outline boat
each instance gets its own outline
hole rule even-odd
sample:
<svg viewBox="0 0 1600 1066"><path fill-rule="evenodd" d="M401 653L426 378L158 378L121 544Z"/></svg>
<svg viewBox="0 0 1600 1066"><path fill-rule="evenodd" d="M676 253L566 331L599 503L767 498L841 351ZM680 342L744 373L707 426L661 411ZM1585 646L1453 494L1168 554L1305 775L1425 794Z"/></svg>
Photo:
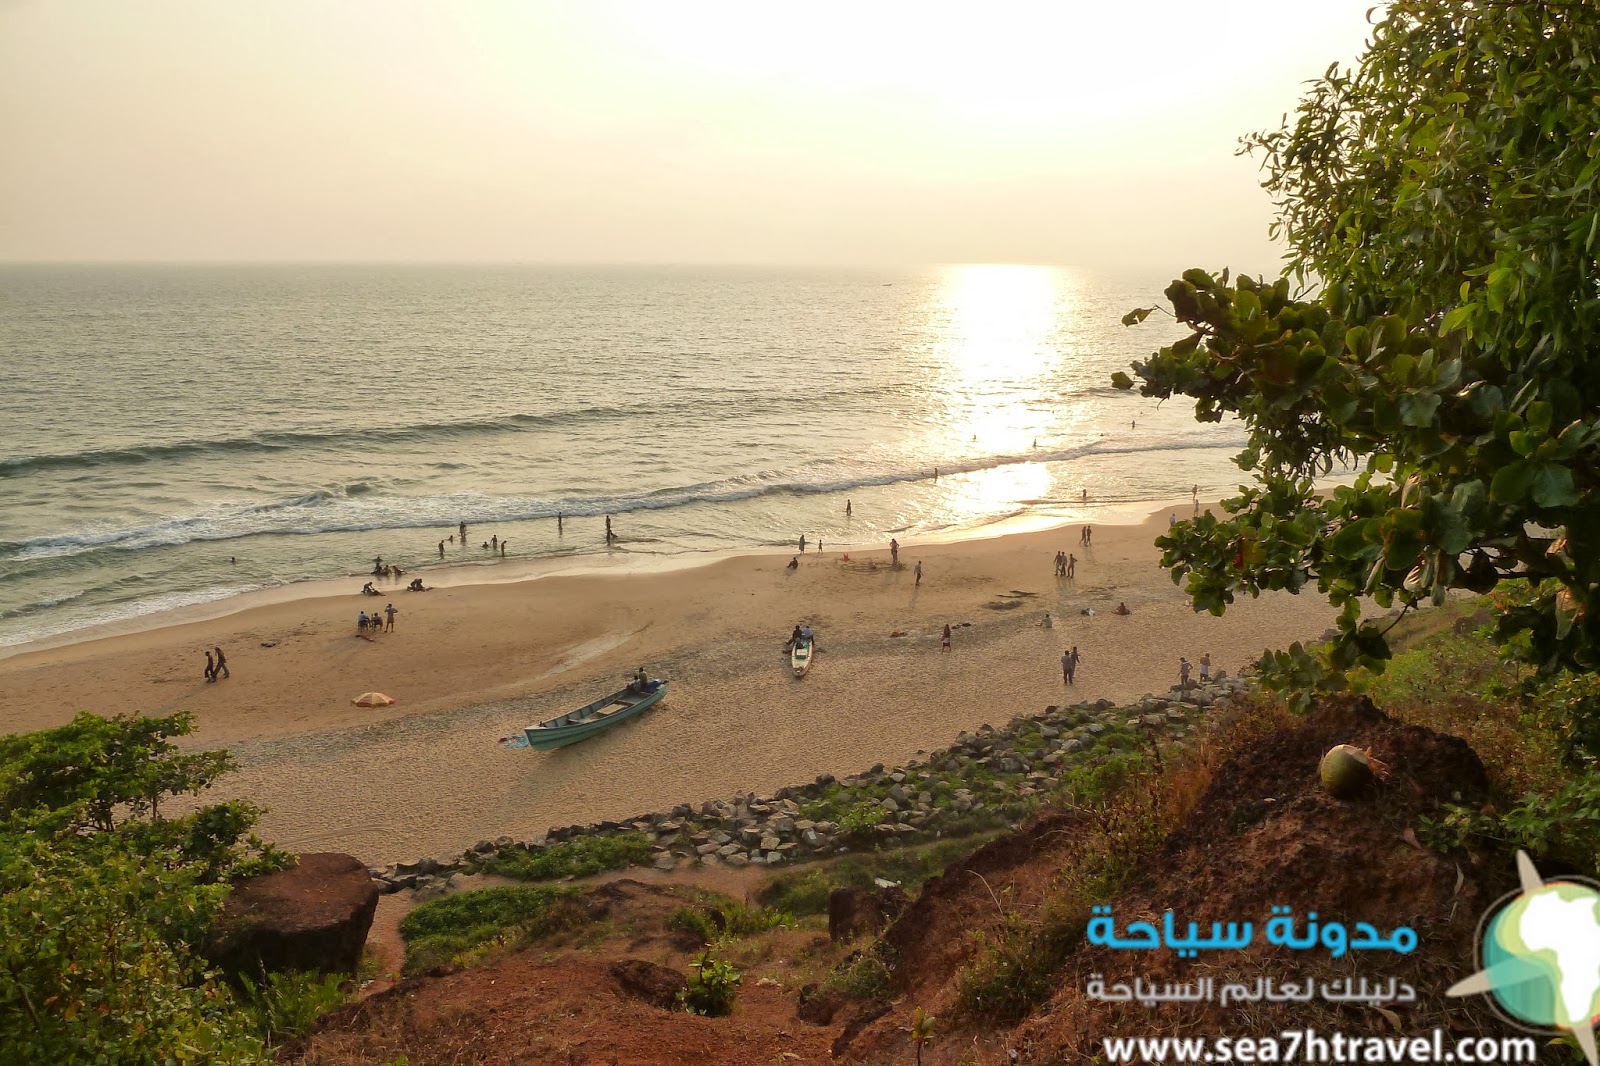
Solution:
<svg viewBox="0 0 1600 1066"><path fill-rule="evenodd" d="M812 662L813 648L813 642L807 641L796 641L792 647L791 652L791 665L795 678L804 677L809 670Z"/></svg>
<svg viewBox="0 0 1600 1066"><path fill-rule="evenodd" d="M642 691L632 685L585 706L523 729L528 745L538 751L548 751L587 739L623 721L636 716L659 701L665 695L667 682L660 679L647 681Z"/></svg>

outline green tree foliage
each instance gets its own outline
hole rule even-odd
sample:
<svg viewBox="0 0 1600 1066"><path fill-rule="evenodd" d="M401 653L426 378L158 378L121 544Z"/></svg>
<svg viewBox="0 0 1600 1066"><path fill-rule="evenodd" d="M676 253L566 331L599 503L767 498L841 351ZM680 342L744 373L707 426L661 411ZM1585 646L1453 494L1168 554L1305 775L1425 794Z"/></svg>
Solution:
<svg viewBox="0 0 1600 1066"><path fill-rule="evenodd" d="M188 714L157 718L80 716L64 728L0 738L0 1063L226 1063L258 1061L263 1047L226 986L209 981L196 949L229 890L227 878L280 864L286 858L249 835L259 811L239 801L203 807L175 819L160 815L161 804L177 795L200 793L232 765L225 752L182 752L171 740L193 728Z"/></svg>
<svg viewBox="0 0 1600 1066"><path fill-rule="evenodd" d="M1262 661L1268 676L1302 691L1340 688L1351 666L1380 669L1389 652L1381 630L1360 620L1359 596L1386 606L1441 602L1451 588L1485 592L1511 577L1527 579L1528 591L1497 617L1499 639L1512 653L1547 673L1600 666L1600 352L1596 254L1600 231L1600 11L1586 2L1398 0L1386 7L1356 70L1329 68L1279 130L1246 138L1244 150L1259 152L1280 215L1274 231L1288 243L1291 276L1269 283L1190 269L1164 293L1188 335L1132 367L1144 396L1190 396L1200 421L1242 418L1250 440L1238 461L1255 479L1224 504L1225 518L1201 516L1159 540L1166 564L1200 609L1220 614L1237 594L1313 586L1340 609L1338 639L1314 651L1295 646ZM1360 470L1353 484L1318 495L1312 479L1346 465ZM1136 325L1152 312L1141 308L1123 320Z"/></svg>

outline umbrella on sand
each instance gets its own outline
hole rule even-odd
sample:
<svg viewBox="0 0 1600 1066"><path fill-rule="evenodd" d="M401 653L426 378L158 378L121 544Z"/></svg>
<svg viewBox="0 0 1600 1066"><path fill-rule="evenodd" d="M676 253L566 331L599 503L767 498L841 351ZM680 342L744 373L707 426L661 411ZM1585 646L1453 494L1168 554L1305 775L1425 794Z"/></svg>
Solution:
<svg viewBox="0 0 1600 1066"><path fill-rule="evenodd" d="M366 692L352 700L353 704L364 707L370 707L389 706L396 702L394 698L379 692Z"/></svg>

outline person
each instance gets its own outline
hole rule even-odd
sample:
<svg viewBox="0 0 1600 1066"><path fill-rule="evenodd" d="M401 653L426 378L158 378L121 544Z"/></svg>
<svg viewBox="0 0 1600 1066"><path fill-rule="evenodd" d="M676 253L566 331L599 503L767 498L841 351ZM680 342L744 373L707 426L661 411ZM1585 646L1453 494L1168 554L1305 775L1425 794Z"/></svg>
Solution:
<svg viewBox="0 0 1600 1066"><path fill-rule="evenodd" d="M214 679L219 678L227 678L231 676L224 653L220 646L215 646L216 662L213 674Z"/></svg>
<svg viewBox="0 0 1600 1066"><path fill-rule="evenodd" d="M803 643L810 645L814 643L814 633L812 629L807 623L801 626L801 639Z"/></svg>
<svg viewBox="0 0 1600 1066"><path fill-rule="evenodd" d="M230 555L230 564L236 565L237 561L236 557Z"/></svg>
<svg viewBox="0 0 1600 1066"><path fill-rule="evenodd" d="M363 595L376 596L380 595L380 594L370 581L365 583L361 591Z"/></svg>
<svg viewBox="0 0 1600 1066"><path fill-rule="evenodd" d="M562 513L558 512L557 516L558 530L558 536L563 535L563 519L564 517Z"/></svg>
<svg viewBox="0 0 1600 1066"><path fill-rule="evenodd" d="M1080 545L1084 545L1087 544L1088 533L1087 532L1088 526L1080 527Z"/></svg>
<svg viewBox="0 0 1600 1066"><path fill-rule="evenodd" d="M397 565L392 567L392 576L397 579L402 576L405 572L402 568Z"/></svg>
<svg viewBox="0 0 1600 1066"><path fill-rule="evenodd" d="M790 563L787 565L787 569L792 570L798 570L799 565L797 556L792 556Z"/></svg>
<svg viewBox="0 0 1600 1066"><path fill-rule="evenodd" d="M802 641L802 625L796 624L786 647L791 650Z"/></svg>
<svg viewBox="0 0 1600 1066"><path fill-rule="evenodd" d="M390 601L384 610L384 614L386 617L385 632L392 632L394 628L394 620L395 616L398 612Z"/></svg>
<svg viewBox="0 0 1600 1066"><path fill-rule="evenodd" d="M487 550L490 548L490 544L488 542L484 542L480 545L483 550Z"/></svg>
<svg viewBox="0 0 1600 1066"><path fill-rule="evenodd" d="M465 544L467 525L464 521L460 521L458 529L463 547Z"/></svg>
<svg viewBox="0 0 1600 1066"><path fill-rule="evenodd" d="M1136 420L1130 420L1130 429L1136 429Z"/></svg>
<svg viewBox="0 0 1600 1066"><path fill-rule="evenodd" d="M646 692L648 688L649 678L641 664L637 669L629 686L632 691L639 693Z"/></svg>
<svg viewBox="0 0 1600 1066"><path fill-rule="evenodd" d="M368 617L365 611L361 611L358 615L358 633L365 634L368 624Z"/></svg>
<svg viewBox="0 0 1600 1066"><path fill-rule="evenodd" d="M933 481L937 482L939 475L939 471L937 467L935 467L933 473Z"/></svg>
<svg viewBox="0 0 1600 1066"><path fill-rule="evenodd" d="M845 511L847 518L852 515L852 503L848 498L847 500Z"/></svg>
<svg viewBox="0 0 1600 1066"><path fill-rule="evenodd" d="M1032 448L1037 449L1038 445L1035 437L1032 442Z"/></svg>
<svg viewBox="0 0 1600 1066"><path fill-rule="evenodd" d="M899 545L897 539L891 538L890 546L891 556L891 561L892 565L898 565L898 557Z"/></svg>
<svg viewBox="0 0 1600 1066"><path fill-rule="evenodd" d="M1088 546L1092 546L1092 526L1086 525L1085 528L1085 544Z"/></svg>
<svg viewBox="0 0 1600 1066"><path fill-rule="evenodd" d="M408 591L425 591L430 590L424 585L421 577L416 577L407 588Z"/></svg>
<svg viewBox="0 0 1600 1066"><path fill-rule="evenodd" d="M614 539L614 535L612 527L612 520L610 515L605 515L605 539L608 544Z"/></svg>
<svg viewBox="0 0 1600 1066"><path fill-rule="evenodd" d="M941 648L942 652L947 652L951 650L951 639L952 633L950 624L946 623L943 628L941 643Z"/></svg>
<svg viewBox="0 0 1600 1066"><path fill-rule="evenodd" d="M1179 666L1180 674L1180 687L1186 691L1190 685L1190 681L1191 665L1186 658L1180 656L1180 662Z"/></svg>
<svg viewBox="0 0 1600 1066"><path fill-rule="evenodd" d="M806 537L803 533L799 536L798 545L800 553L804 553L806 549L807 541Z"/></svg>
<svg viewBox="0 0 1600 1066"><path fill-rule="evenodd" d="M1064 649L1061 659L1061 664L1063 676L1063 683L1068 684L1074 684L1075 663L1070 649Z"/></svg>
<svg viewBox="0 0 1600 1066"><path fill-rule="evenodd" d="M823 550L823 542L819 535L816 545L816 549L819 554L821 554Z"/></svg>
<svg viewBox="0 0 1600 1066"><path fill-rule="evenodd" d="M1046 611L1040 624L1042 628L1050 629L1053 628L1053 621L1051 615Z"/></svg>
<svg viewBox="0 0 1600 1066"><path fill-rule="evenodd" d="M445 542L441 540L438 546L438 554L441 559L443 559L445 555Z"/></svg>
<svg viewBox="0 0 1600 1066"><path fill-rule="evenodd" d="M492 550L498 550L499 542L498 535L492 535L490 543Z"/></svg>
<svg viewBox="0 0 1600 1066"><path fill-rule="evenodd" d="M1054 566L1053 573L1057 576L1061 576L1064 571L1064 560L1063 553L1059 551L1054 556L1053 562Z"/></svg>
<svg viewBox="0 0 1600 1066"><path fill-rule="evenodd" d="M1071 664L1071 670L1074 683L1075 683L1075 674L1080 662L1080 655L1077 646L1075 645L1070 648Z"/></svg>
<svg viewBox="0 0 1600 1066"><path fill-rule="evenodd" d="M1198 487L1197 482L1192 488L1192 495L1197 502L1198 499Z"/></svg>
<svg viewBox="0 0 1600 1066"><path fill-rule="evenodd" d="M916 563L914 568L915 580L914 585L919 586L922 579L922 565L919 559Z"/></svg>
<svg viewBox="0 0 1600 1066"><path fill-rule="evenodd" d="M500 554L503 559L506 556L508 540L502 539L500 542Z"/></svg>
<svg viewBox="0 0 1600 1066"><path fill-rule="evenodd" d="M453 544L457 541L454 532L447 537L449 543Z"/></svg>
<svg viewBox="0 0 1600 1066"><path fill-rule="evenodd" d="M1071 579L1075 577L1075 564L1076 562L1075 555L1068 553L1065 576Z"/></svg>
<svg viewBox="0 0 1600 1066"><path fill-rule="evenodd" d="M1131 615L1131 611L1123 601L1119 601L1118 605L1114 612L1115 614L1124 616Z"/></svg>
<svg viewBox="0 0 1600 1066"><path fill-rule="evenodd" d="M1209 653L1204 653L1201 658L1199 664L1199 678L1202 685L1209 682L1211 670L1211 659Z"/></svg>
<svg viewBox="0 0 1600 1066"><path fill-rule="evenodd" d="M1081 497L1082 501L1086 502L1088 498L1088 492L1086 486L1082 491Z"/></svg>
<svg viewBox="0 0 1600 1066"><path fill-rule="evenodd" d="M206 655L205 679L208 683L215 681L215 667L212 652L207 650Z"/></svg>
<svg viewBox="0 0 1600 1066"><path fill-rule="evenodd" d="M1173 513L1169 513L1169 530L1175 526L1176 522L1175 512Z"/></svg>

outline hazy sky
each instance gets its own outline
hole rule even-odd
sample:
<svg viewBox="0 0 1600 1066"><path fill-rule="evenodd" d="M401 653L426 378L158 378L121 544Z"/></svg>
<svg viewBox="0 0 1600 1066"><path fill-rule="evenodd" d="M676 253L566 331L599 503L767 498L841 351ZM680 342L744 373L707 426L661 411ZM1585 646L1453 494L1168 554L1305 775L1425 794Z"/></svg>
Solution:
<svg viewBox="0 0 1600 1066"><path fill-rule="evenodd" d="M283 0L0 0L0 260L456 260L797 263L1028 262L1173 268L1195 265L1269 271L1278 259L1264 232L1272 214L1253 159L1233 157L1238 135L1277 124L1309 78L1360 53L1372 0L1037 0L1033 2L800 2Z"/></svg>

